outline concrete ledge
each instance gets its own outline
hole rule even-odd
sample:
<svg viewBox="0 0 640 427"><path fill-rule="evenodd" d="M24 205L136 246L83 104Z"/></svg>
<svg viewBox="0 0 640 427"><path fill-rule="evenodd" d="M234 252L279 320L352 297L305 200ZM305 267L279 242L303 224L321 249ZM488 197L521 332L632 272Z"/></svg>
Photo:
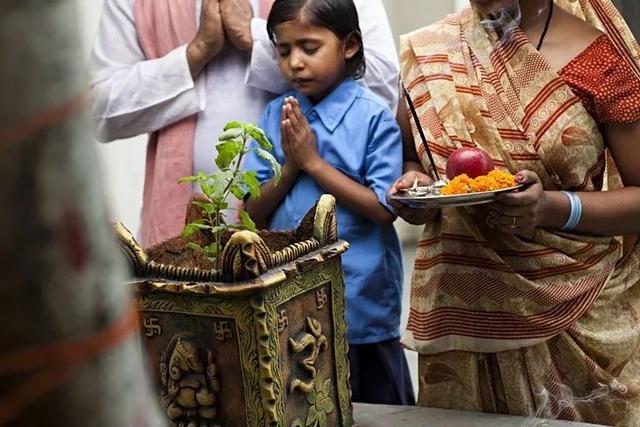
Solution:
<svg viewBox="0 0 640 427"><path fill-rule="evenodd" d="M540 419L458 411L429 408L362 404L354 403L354 418L358 427L597 427L592 424L545 420Z"/></svg>

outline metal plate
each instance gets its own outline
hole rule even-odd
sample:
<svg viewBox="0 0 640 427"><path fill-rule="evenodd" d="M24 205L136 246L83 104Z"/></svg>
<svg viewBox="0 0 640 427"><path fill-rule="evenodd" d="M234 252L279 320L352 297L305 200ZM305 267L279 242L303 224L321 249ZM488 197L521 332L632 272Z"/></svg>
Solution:
<svg viewBox="0 0 640 427"><path fill-rule="evenodd" d="M456 195L436 195L410 196L399 193L388 195L389 200L397 201L412 208L435 208L446 207L465 206L483 204L492 202L498 194L515 191L521 189L524 185L521 184L516 186L492 191L460 194Z"/></svg>

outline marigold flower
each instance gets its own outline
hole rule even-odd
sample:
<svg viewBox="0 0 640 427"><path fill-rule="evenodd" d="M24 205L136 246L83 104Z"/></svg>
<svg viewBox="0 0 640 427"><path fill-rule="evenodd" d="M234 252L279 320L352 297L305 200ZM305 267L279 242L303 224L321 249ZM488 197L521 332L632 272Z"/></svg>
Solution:
<svg viewBox="0 0 640 427"><path fill-rule="evenodd" d="M448 183L441 191L441 195L447 195L462 194L470 192L470 184L472 180L467 174L462 174L457 176Z"/></svg>
<svg viewBox="0 0 640 427"><path fill-rule="evenodd" d="M495 169L487 175L480 176L472 179L465 174L457 176L448 183L441 191L441 195L453 195L479 192L492 191L504 188L512 187L516 185L515 177L510 172Z"/></svg>

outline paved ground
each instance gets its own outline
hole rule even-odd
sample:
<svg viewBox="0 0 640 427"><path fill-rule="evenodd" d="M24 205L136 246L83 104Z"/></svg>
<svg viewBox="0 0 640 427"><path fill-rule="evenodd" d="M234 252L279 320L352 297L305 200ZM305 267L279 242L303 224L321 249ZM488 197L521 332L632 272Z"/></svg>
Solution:
<svg viewBox="0 0 640 427"><path fill-rule="evenodd" d="M407 321L409 309L410 283L413 266L413 262L416 250L415 243L409 242L404 244L403 249L404 277L404 290L403 297L401 331L404 331ZM413 386L417 397L417 389L418 385L417 376L417 353L410 351L406 351L406 355L411 373Z"/></svg>
<svg viewBox="0 0 640 427"><path fill-rule="evenodd" d="M358 427L596 427L591 424L543 420L528 418L445 410L426 408L374 405L354 404L354 418Z"/></svg>

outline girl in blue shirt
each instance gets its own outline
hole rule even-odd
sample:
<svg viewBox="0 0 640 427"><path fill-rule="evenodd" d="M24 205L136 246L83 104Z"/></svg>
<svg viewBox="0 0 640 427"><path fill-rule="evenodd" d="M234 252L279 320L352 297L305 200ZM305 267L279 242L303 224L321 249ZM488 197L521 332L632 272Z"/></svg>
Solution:
<svg viewBox="0 0 640 427"><path fill-rule="evenodd" d="M276 0L269 16L267 30L278 51L280 70L295 90L276 99L265 108L260 125L274 144L275 156L282 166L282 176L277 186L273 181L269 166L252 152L243 168L256 171L261 185L261 197L247 200L246 209L255 221L272 229L291 229L297 227L304 215L324 193L331 193L338 202L337 216L339 237L352 244L342 258L345 276L347 331L353 400L367 403L415 404L406 358L399 342L399 330L403 274L400 244L393 225L395 213L386 201L385 194L402 172L402 147L400 130L392 114L383 102L356 81L364 75L365 63L357 12L352 0Z"/></svg>

